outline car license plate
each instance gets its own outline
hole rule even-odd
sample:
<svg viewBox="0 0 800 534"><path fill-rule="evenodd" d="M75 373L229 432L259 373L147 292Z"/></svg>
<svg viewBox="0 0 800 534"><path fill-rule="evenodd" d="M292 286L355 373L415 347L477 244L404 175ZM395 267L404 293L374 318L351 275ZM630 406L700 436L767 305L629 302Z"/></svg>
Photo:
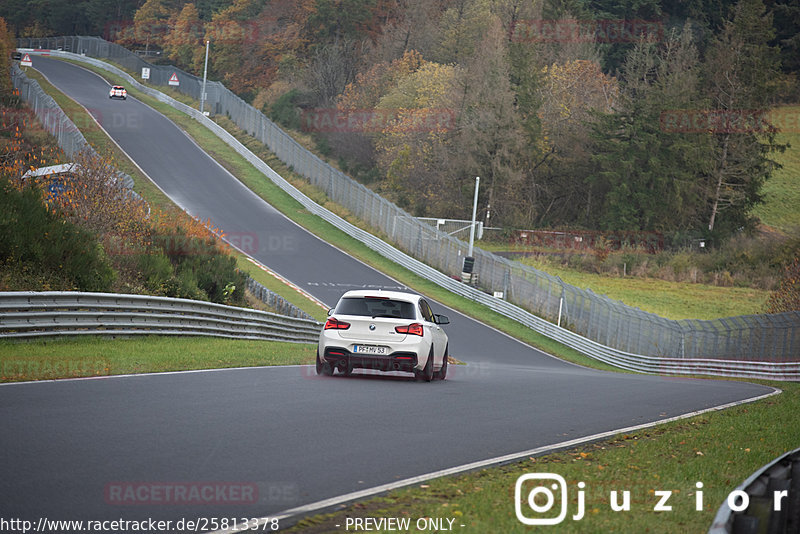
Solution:
<svg viewBox="0 0 800 534"><path fill-rule="evenodd" d="M355 345L353 351L354 353L365 354L383 355L387 354L387 347L380 346L360 345Z"/></svg>

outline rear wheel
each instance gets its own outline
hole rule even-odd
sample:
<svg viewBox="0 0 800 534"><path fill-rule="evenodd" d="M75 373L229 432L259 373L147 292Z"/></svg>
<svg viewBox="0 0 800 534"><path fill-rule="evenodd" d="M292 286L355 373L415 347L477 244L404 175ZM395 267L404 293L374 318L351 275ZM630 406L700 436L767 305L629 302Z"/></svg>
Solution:
<svg viewBox="0 0 800 534"><path fill-rule="evenodd" d="M433 347L431 347L427 360L425 367L420 371L415 371L415 376L417 380L423 380L429 382L433 379L434 375L433 366L433 360L434 356Z"/></svg>
<svg viewBox="0 0 800 534"><path fill-rule="evenodd" d="M435 371L435 378L441 380L445 380L447 374L449 353L449 344L444 351L442 366L439 371Z"/></svg>
<svg viewBox="0 0 800 534"><path fill-rule="evenodd" d="M322 362L319 355L319 353L317 350L316 363L316 371L317 375L333 376L333 368L330 363L326 362Z"/></svg>

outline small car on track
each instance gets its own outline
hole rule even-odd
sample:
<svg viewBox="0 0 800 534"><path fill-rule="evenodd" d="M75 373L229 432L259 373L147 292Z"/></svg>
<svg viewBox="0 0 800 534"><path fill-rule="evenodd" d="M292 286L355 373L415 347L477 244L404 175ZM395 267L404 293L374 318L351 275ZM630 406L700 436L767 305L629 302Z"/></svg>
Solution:
<svg viewBox="0 0 800 534"><path fill-rule="evenodd" d="M441 326L449 323L448 316L434 314L428 302L420 295L404 292L372 290L347 291L340 299L335 308L329 311L329 316L320 335L316 359L316 374L331 376L336 371L347 376L356 368L390 371L412 372L418 380L446 379L449 351L448 338Z"/></svg>
<svg viewBox="0 0 800 534"><path fill-rule="evenodd" d="M110 99L119 98L126 100L127 96L127 91L123 86L119 85L115 85L110 88L109 97Z"/></svg>

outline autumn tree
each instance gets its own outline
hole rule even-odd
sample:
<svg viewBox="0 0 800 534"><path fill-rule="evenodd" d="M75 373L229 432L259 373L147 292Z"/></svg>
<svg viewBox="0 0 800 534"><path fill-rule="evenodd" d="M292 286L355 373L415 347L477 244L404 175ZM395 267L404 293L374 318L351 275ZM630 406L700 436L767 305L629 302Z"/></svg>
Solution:
<svg viewBox="0 0 800 534"><path fill-rule="evenodd" d="M484 187L485 206L484 221L491 224L507 224L524 217L530 206L521 194L526 168L526 140L516 105L516 96L512 86L507 35L498 17L490 14L485 22L487 29L485 36L478 43L473 54L466 60L457 80L457 100L453 103L457 118L457 134L452 140L448 166L455 170L454 182L460 185L461 217L467 216L475 176L480 176Z"/></svg>
<svg viewBox="0 0 800 534"><path fill-rule="evenodd" d="M408 52L416 52L428 58L432 58L442 35L437 24L443 12L447 0L398 0L391 16L387 18L380 33L376 38L369 57L374 64L390 62L401 57Z"/></svg>
<svg viewBox="0 0 800 534"><path fill-rule="evenodd" d="M375 63L365 71L356 74L355 80L348 84L343 93L338 96L335 108L344 114L366 112L374 110L384 96L393 91L400 81L419 69L423 62L421 54L412 50L404 54L401 58L388 62ZM381 134L381 129L368 129L362 132L355 129L351 131L340 131L323 134L334 151L344 158L348 169L352 174L367 173L376 166L374 141Z"/></svg>
<svg viewBox="0 0 800 534"><path fill-rule="evenodd" d="M346 38L336 40L328 46L317 48L312 57L308 67L306 79L314 98L315 104L324 107L331 107L335 102L338 96L343 93L349 84L355 81L364 47L364 43Z"/></svg>
<svg viewBox="0 0 800 534"><path fill-rule="evenodd" d="M795 256L788 266L786 266L781 280L777 289L770 294L767 304L767 313L777 313L793 311L800 311L800 254L798 250Z"/></svg>
<svg viewBox="0 0 800 534"><path fill-rule="evenodd" d="M385 124L376 136L376 158L379 166L385 174L389 186L399 197L400 203L419 215L429 212L443 212L453 205L452 190L448 183L453 174L444 164L441 152L448 142L453 126L454 117L450 111L453 87L456 71L456 67L430 62L422 62L417 69L398 79L396 85L380 99L375 108L375 116Z"/></svg>
<svg viewBox="0 0 800 534"><path fill-rule="evenodd" d="M539 92L541 100L540 117L544 126L544 132L547 137L546 144L555 147L559 150L565 150L579 138L585 138L586 124L591 121L593 112L610 113L617 107L618 91L616 79L603 73L598 63L587 60L575 59L562 64L553 64L543 68Z"/></svg>
<svg viewBox="0 0 800 534"><path fill-rule="evenodd" d="M61 212L64 217L99 236L112 236L135 240L140 243L146 233L147 223L147 204L141 198L133 196L130 191L121 184L110 161L85 151L74 155L71 172L61 179L63 191L51 199L50 203Z"/></svg>
<svg viewBox="0 0 800 534"><path fill-rule="evenodd" d="M307 21L307 30L312 41L323 46L333 42L340 42L344 40L359 41L365 38L373 41L380 32L380 27L383 22L382 18L390 11L392 2L384 0L316 0L313 11Z"/></svg>
<svg viewBox="0 0 800 534"><path fill-rule="evenodd" d="M0 17L0 57L2 60L0 71L0 103L6 102L11 95L13 88L10 75L10 71L8 63L11 57L11 53L16 47L11 33L8 28L5 20Z"/></svg>
<svg viewBox="0 0 800 534"><path fill-rule="evenodd" d="M260 0L235 0L230 6L216 13L210 22L205 25L204 41L209 39L212 52L209 58L209 69L212 74L223 79L231 90L247 98L253 96L258 87L267 85L275 71L275 65L264 53L262 45L263 29L272 22L269 12L270 5Z"/></svg>
<svg viewBox="0 0 800 534"><path fill-rule="evenodd" d="M432 57L440 63L460 63L474 55L486 32L490 21L491 21L489 0L453 0L442 14L438 26L441 34L439 44Z"/></svg>
<svg viewBox="0 0 800 534"><path fill-rule="evenodd" d="M204 56L203 27L198 11L194 3L187 3L179 13L170 19L169 30L164 40L164 49L167 55L176 65L185 69L192 69L199 70L202 66L202 61Z"/></svg>
<svg viewBox="0 0 800 534"><path fill-rule="evenodd" d="M592 153L591 129L587 125L591 123L596 113L611 113L619 102L617 79L602 73L597 62L584 59L572 59L561 63L554 63L541 68L538 74L536 90L537 111L540 126L539 135L535 139L536 150L529 153L533 158L528 175L525 192L535 206L528 223L538 226L562 222L582 222L585 210L591 203L590 189L581 178L591 172L588 163Z"/></svg>
<svg viewBox="0 0 800 534"><path fill-rule="evenodd" d="M165 43L165 39L169 31L169 22L171 17L178 12L178 0L147 0L135 13L133 26L122 32L119 39L123 44L144 46L146 51L152 46L163 48Z"/></svg>

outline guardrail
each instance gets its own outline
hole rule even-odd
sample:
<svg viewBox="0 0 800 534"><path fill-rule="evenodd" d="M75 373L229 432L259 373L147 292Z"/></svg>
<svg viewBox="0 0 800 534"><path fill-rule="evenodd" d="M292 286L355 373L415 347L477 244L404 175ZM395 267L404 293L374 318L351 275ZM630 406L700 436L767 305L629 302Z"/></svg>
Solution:
<svg viewBox="0 0 800 534"><path fill-rule="evenodd" d="M152 296L80 292L0 292L0 338L29 338L70 335L140 335L144 334L209 336L242 339L265 340L304 343L317 343L322 324L316 321L249 309L193 300Z"/></svg>
<svg viewBox="0 0 800 534"><path fill-rule="evenodd" d="M117 67L96 59L66 52L47 50L48 55L66 57L99 67L115 74L137 89L192 117L210 130L310 212L320 217L390 260L452 292L484 305L496 312L513 319L541 334L602 362L627 370L648 373L685 375L705 375L782 380L800 380L800 354L789 361L759 361L705 358L683 358L684 352L678 348L674 357L648 356L623 351L602 344L545 320L507 301L495 298L475 288L468 286L429 266L336 215L313 201L283 178L242 144L231 134L197 110L170 97L153 88L145 86ZM692 346L703 333L688 330L679 334L681 347ZM775 320L792 325L800 325L800 311L774 315ZM789 346L800 346L800 329L792 328L782 341ZM739 343L768 343L763 339L749 340L740 334ZM633 330L645 328L644 324L631 324L627 328Z"/></svg>
<svg viewBox="0 0 800 534"><path fill-rule="evenodd" d="M284 299L282 296L270 290L252 278L248 277L246 282L247 288L254 296L274 310L279 314L314 321L313 317L298 307Z"/></svg>
<svg viewBox="0 0 800 534"><path fill-rule="evenodd" d="M755 534L759 533L780 534L800 533L800 449L796 449L780 457L758 470L732 492L720 508L709 531L709 534Z"/></svg>

